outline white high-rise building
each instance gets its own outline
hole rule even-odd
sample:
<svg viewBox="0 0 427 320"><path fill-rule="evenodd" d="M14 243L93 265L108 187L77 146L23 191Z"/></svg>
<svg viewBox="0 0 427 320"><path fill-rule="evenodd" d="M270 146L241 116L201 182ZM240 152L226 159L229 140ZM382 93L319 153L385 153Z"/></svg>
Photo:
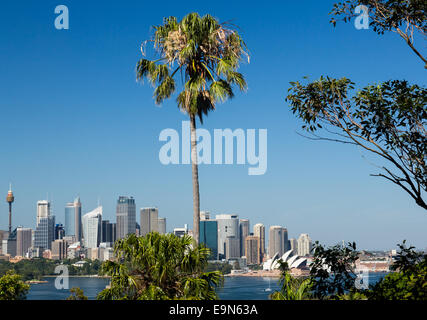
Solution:
<svg viewBox="0 0 427 320"><path fill-rule="evenodd" d="M260 241L260 259L262 262L265 255L265 227L263 224L259 223L254 225L253 230L254 236L259 237Z"/></svg>
<svg viewBox="0 0 427 320"><path fill-rule="evenodd" d="M141 227L140 234L142 236L144 236L151 232L159 232L158 212L158 208L154 207L147 207L145 208L141 208L140 211L140 229Z"/></svg>
<svg viewBox="0 0 427 320"><path fill-rule="evenodd" d="M89 248L97 248L101 240L101 233L102 211L102 205L92 211L84 215L82 218L84 245L84 247Z"/></svg>
<svg viewBox="0 0 427 320"><path fill-rule="evenodd" d="M37 209L36 224L38 225L40 221L41 218L48 218L50 215L50 202L46 200L41 200L37 202Z"/></svg>
<svg viewBox="0 0 427 320"><path fill-rule="evenodd" d="M301 234L299 238L298 239L298 255L302 257L310 254L311 253L312 245L312 241L308 234Z"/></svg>
<svg viewBox="0 0 427 320"><path fill-rule="evenodd" d="M227 256L226 249L226 242L228 237L235 237L239 243L238 247L240 253L240 243L239 224L239 220L238 215L222 214L216 216L218 227L218 254L224 258ZM236 248L236 243L234 241L233 248Z"/></svg>

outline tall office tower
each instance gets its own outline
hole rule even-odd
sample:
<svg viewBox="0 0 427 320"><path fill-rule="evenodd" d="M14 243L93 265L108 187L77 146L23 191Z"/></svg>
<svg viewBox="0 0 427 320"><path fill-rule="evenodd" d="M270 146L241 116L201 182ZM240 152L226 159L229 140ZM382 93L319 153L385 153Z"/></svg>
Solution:
<svg viewBox="0 0 427 320"><path fill-rule="evenodd" d="M210 220L210 212L208 211L200 211L200 221L205 220Z"/></svg>
<svg viewBox="0 0 427 320"><path fill-rule="evenodd" d="M135 234L136 226L136 209L134 197L120 196L117 202L116 213L116 235L117 239L121 239L125 237L130 234Z"/></svg>
<svg viewBox="0 0 427 320"><path fill-rule="evenodd" d="M84 247L89 248L97 248L101 240L101 232L102 210L102 205L92 211L86 214L82 217L83 233L84 243Z"/></svg>
<svg viewBox="0 0 427 320"><path fill-rule="evenodd" d="M240 258L240 241L239 237L232 236L228 236L226 239L226 247L225 251L226 255L225 256L226 260Z"/></svg>
<svg viewBox="0 0 427 320"><path fill-rule="evenodd" d="M288 240L287 229L280 226L271 226L270 228L269 239L269 254L270 258L274 256L277 252L281 257L287 250L288 252L288 245L289 247Z"/></svg>
<svg viewBox="0 0 427 320"><path fill-rule="evenodd" d="M46 200L41 200L37 202L37 211L36 224L39 224L41 218L46 218L50 216L52 214L50 213L51 209L50 202Z"/></svg>
<svg viewBox="0 0 427 320"><path fill-rule="evenodd" d="M65 210L65 236L75 236L76 241L81 241L82 235L81 227L82 221L81 223L82 215L82 209L80 199L78 196L73 202L67 203Z"/></svg>
<svg viewBox="0 0 427 320"><path fill-rule="evenodd" d="M259 223L253 226L255 227L253 228L254 232L254 236L258 236L260 239L260 258L262 262L265 256L265 227L263 224Z"/></svg>
<svg viewBox="0 0 427 320"><path fill-rule="evenodd" d="M17 242L16 255L18 256L25 257L27 252L28 252L28 249L32 247L32 229L28 228L18 227L17 230Z"/></svg>
<svg viewBox="0 0 427 320"><path fill-rule="evenodd" d="M51 244L54 239L55 216L51 215L50 206L50 202L45 200L37 201L37 221L36 228L34 236L34 247L39 248L41 253L44 250L51 250Z"/></svg>
<svg viewBox="0 0 427 320"><path fill-rule="evenodd" d="M309 236L308 234L301 234L299 238L298 239L298 255L304 257L302 256L310 255L312 247L312 241Z"/></svg>
<svg viewBox="0 0 427 320"><path fill-rule="evenodd" d="M141 236L144 236L151 232L158 232L158 208L154 207L149 207L145 208L141 208L140 211L141 232Z"/></svg>
<svg viewBox="0 0 427 320"><path fill-rule="evenodd" d="M221 215L216 215L216 219L218 224L218 251L219 259L223 259L227 256L226 251L226 239L229 237L235 237L238 241L240 240L239 235L239 222L238 215L220 214ZM239 247L240 249L240 244Z"/></svg>
<svg viewBox="0 0 427 320"><path fill-rule="evenodd" d="M14 196L12 191L11 184L6 198L6 202L8 202L9 206L9 228L8 226L9 235L12 231L12 204L14 201Z"/></svg>
<svg viewBox="0 0 427 320"><path fill-rule="evenodd" d="M161 234L166 234L166 218L159 217L158 220L158 232Z"/></svg>
<svg viewBox="0 0 427 320"><path fill-rule="evenodd" d="M240 232L239 230L240 236L240 256L245 256L245 240L248 235L249 237L250 231L250 224L248 219L240 219L240 225L239 223Z"/></svg>
<svg viewBox="0 0 427 320"><path fill-rule="evenodd" d="M290 249L293 250L292 253L294 255L298 255L298 241L294 238L292 238L289 240L290 244Z"/></svg>
<svg viewBox="0 0 427 320"><path fill-rule="evenodd" d="M245 255L247 260L247 264L249 265L254 264L259 264L261 263L260 250L260 238L257 236L250 235L252 236L247 236L245 239Z"/></svg>
<svg viewBox="0 0 427 320"><path fill-rule="evenodd" d="M218 224L216 220L201 220L199 229L200 231L200 244L204 244L207 248L211 249L211 254L209 258L211 260L217 260L218 258Z"/></svg>

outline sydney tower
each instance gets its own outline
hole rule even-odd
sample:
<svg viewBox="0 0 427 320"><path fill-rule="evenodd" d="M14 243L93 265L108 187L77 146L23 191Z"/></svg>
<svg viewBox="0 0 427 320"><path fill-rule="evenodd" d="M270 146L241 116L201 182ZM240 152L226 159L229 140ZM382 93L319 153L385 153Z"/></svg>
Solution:
<svg viewBox="0 0 427 320"><path fill-rule="evenodd" d="M11 222L12 216L12 203L14 202L14 198L12 190L10 185L10 188L7 195L6 200L9 204L9 235L11 234L12 224L12 220Z"/></svg>

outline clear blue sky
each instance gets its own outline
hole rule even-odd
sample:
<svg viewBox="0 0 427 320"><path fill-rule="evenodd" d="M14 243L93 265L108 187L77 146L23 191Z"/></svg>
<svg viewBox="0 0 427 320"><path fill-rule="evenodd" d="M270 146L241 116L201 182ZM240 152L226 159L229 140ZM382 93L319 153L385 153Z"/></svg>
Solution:
<svg viewBox="0 0 427 320"><path fill-rule="evenodd" d="M343 240L354 241L363 249L390 249L404 239L420 248L427 248L427 213L415 205L407 194L384 180L368 176L378 170L360 155L375 160L351 146L306 140L296 134L300 124L284 101L290 81L300 80L304 75L316 80L321 75L350 78L360 86L390 79L405 79L425 86L426 73L420 61L395 34L377 35L371 30L356 30L352 24L339 24L335 28L328 22L333 1L279 1L275 2L219 1L214 2L178 1L2 1L0 5L0 92L1 126L0 189L6 197L9 182L13 183L15 198L13 223L34 228L37 200L53 197L53 209L58 221L64 222L64 204L80 194L84 213L94 208L99 197L104 208L104 217L115 220L115 202L119 195L134 195L138 207L157 206L161 215L167 218L168 229L192 223L192 198L191 165L163 166L158 159L158 152L163 143L158 141L159 132L165 128L179 129L186 117L178 111L173 98L159 108L153 103L151 86L135 82L135 64L140 57L139 44L150 37L152 25L161 24L163 17L173 15L180 18L189 12L210 13L222 21L231 21L238 25L251 52L251 63L241 65L249 86L248 91L221 105L206 120L204 128L268 128L268 172L261 176L249 176L246 165L200 166L201 208L214 213L234 213L250 220L251 224L282 225L288 228L290 238L305 233L327 245ZM60 4L66 4L70 11L70 30L56 30L54 8ZM0 229L7 229L7 204L0 204Z"/></svg>

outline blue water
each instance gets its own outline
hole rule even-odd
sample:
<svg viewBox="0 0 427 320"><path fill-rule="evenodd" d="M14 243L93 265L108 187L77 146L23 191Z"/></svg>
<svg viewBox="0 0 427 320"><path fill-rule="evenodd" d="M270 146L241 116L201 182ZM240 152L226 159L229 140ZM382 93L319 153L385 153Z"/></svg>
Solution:
<svg viewBox="0 0 427 320"><path fill-rule="evenodd" d="M218 290L220 300L267 300L269 295L273 292L279 289L278 278L258 277L225 277L224 286ZM45 278L49 283L32 284L29 292L27 296L27 300L63 300L70 296L70 291L65 289L59 290L55 288L55 278ZM109 284L109 279L101 278L92 278L88 277L74 278L69 278L69 288L76 287L80 287L84 292L88 299L95 299L97 294ZM369 283L374 284L386 275L386 273L371 273L369 277Z"/></svg>

